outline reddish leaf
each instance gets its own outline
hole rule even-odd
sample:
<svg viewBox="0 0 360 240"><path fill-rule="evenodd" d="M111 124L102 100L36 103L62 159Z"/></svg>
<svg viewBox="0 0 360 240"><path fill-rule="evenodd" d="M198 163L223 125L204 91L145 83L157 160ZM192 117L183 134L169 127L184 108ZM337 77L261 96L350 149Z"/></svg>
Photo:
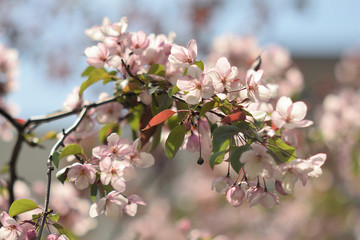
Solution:
<svg viewBox="0 0 360 240"><path fill-rule="evenodd" d="M246 115L242 111L238 111L238 112L233 113L226 116L222 119L222 123L231 123L239 121L244 121L246 119Z"/></svg>
<svg viewBox="0 0 360 240"><path fill-rule="evenodd" d="M27 120L19 118L15 118L16 122L17 122L22 125L23 125L27 122L25 121Z"/></svg>
<svg viewBox="0 0 360 240"><path fill-rule="evenodd" d="M144 129L141 130L143 131L149 129L152 127L157 125L165 121L169 118L176 113L176 112L169 109L165 109L167 110L164 110L159 113L152 118Z"/></svg>

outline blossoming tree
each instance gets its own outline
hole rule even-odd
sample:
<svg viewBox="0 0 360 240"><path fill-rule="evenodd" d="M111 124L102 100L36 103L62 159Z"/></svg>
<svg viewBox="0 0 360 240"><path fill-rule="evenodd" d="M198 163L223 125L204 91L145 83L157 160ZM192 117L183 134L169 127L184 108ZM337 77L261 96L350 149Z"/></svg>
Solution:
<svg viewBox="0 0 360 240"><path fill-rule="evenodd" d="M180 148L198 153L196 164L202 165L206 162L212 169L225 165L227 169L226 174L213 180L212 189L220 193L234 207L239 207L246 199L252 207L259 204L268 209L279 204L279 196L293 193L295 183L299 180L305 185L309 177L318 177L321 173L321 167L326 159L326 154L320 153L310 156L300 156L296 143L296 130L313 125L311 120L306 120L307 106L303 101L293 102L289 96L284 96L276 79L263 68L264 59L273 60L259 50L249 63L245 72L243 67L232 66L228 58L220 55L213 63L204 64L198 57L197 41L193 39L189 41L186 47L175 44L173 33L168 36L126 31L129 23L125 17L119 22L113 23L105 17L102 24L86 30L86 34L98 44L85 49L86 60L89 65L81 75L88 78L71 92L64 102L62 111L25 120L13 118L12 113L2 107L0 112L17 131L18 137L9 165L10 171L7 187L9 194L9 211L1 213L0 239L41 239L45 227L54 226L59 233L49 235L46 239L76 239L71 233L58 223L60 215L50 208L51 199L52 173L56 169L56 178L62 183L70 182L79 190L87 189L92 203L88 210L89 216L94 218L102 214L115 219L124 213L130 216L136 216L138 205L146 205L145 199L136 194L128 194L128 182L138 180L139 168L150 168L158 162L152 153L159 145L163 145L165 155L170 159L174 158ZM48 180L44 207L29 199L14 199L14 184L17 179L15 164L22 143L38 146L39 142L56 136L50 133L43 138L37 137L35 131L39 125L75 114L78 118L72 125L57 135L58 140L51 150L47 162ZM113 93L101 93L97 102L90 102L85 99L86 90L100 81L105 85L113 85ZM90 151L83 146L82 142L96 133L101 144L92 147ZM0 60L0 70L6 74L12 69L1 61L8 61L5 54L4 60ZM122 137L122 129L126 124L131 130L131 137ZM38 211L29 218L21 218L22 214L32 210Z"/></svg>

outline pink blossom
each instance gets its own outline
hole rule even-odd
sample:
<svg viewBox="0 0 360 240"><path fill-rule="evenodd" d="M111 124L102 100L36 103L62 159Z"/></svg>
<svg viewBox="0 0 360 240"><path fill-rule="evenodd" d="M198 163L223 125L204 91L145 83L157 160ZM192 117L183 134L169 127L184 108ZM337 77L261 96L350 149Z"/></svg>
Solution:
<svg viewBox="0 0 360 240"><path fill-rule="evenodd" d="M197 48L196 40L193 39L188 42L187 48L181 46L175 45L173 45L171 49L171 53L169 57L169 62L178 66L179 67L187 67L195 63L198 49Z"/></svg>
<svg viewBox="0 0 360 240"><path fill-rule="evenodd" d="M184 100L189 104L195 104L199 103L203 99L209 98L213 95L214 91L212 86L212 82L210 77L202 73L201 69L195 66L188 67L187 75L182 77L178 79L177 84L178 88L186 93Z"/></svg>
<svg viewBox="0 0 360 240"><path fill-rule="evenodd" d="M65 235L60 235L60 236L57 234L51 234L47 236L46 240L69 240L69 238Z"/></svg>
<svg viewBox="0 0 360 240"><path fill-rule="evenodd" d="M140 142L140 139L138 139L134 141L131 146L131 152L127 155L125 157L126 160L133 164L137 167L142 168L147 168L153 165L155 161L154 157L150 153L138 151L138 147Z"/></svg>
<svg viewBox="0 0 360 240"><path fill-rule="evenodd" d="M114 133L113 133L107 137L107 145L103 145L95 147L92 152L93 156L101 160L107 157L111 157L112 160L123 160L126 155L130 153L130 146L128 140L124 138L120 138L118 134Z"/></svg>
<svg viewBox="0 0 360 240"><path fill-rule="evenodd" d="M141 31L137 32L139 33L133 33L131 37L131 44L129 47L133 52L135 54L140 54L145 50L146 50L149 45L150 41L147 36L145 32Z"/></svg>
<svg viewBox="0 0 360 240"><path fill-rule="evenodd" d="M217 177L212 183L211 190L215 190L217 192L221 194L225 194L230 187L235 182L229 177Z"/></svg>
<svg viewBox="0 0 360 240"><path fill-rule="evenodd" d="M309 120L304 120L307 111L307 107L304 102L300 101L293 103L291 99L287 97L283 96L278 101L276 106L276 110L271 114L272 122L276 127L280 128L284 127L285 129L302 128L307 127L313 124L313 122Z"/></svg>
<svg viewBox="0 0 360 240"><path fill-rule="evenodd" d="M277 165L274 160L267 152L267 148L259 144L255 143L254 143L250 145L252 149L247 151L242 154L240 158L240 162L245 164L244 167L245 172L251 177L249 178L255 178L258 176L270 178L274 176L277 176L278 172Z"/></svg>
<svg viewBox="0 0 360 240"><path fill-rule="evenodd" d="M98 43L97 46L94 46L86 48L84 52L87 57L87 63L91 66L93 66L97 68L103 68L108 60L109 58L109 52L106 46L102 43Z"/></svg>
<svg viewBox="0 0 360 240"><path fill-rule="evenodd" d="M101 169L100 178L101 182L105 185L107 185L110 183L113 188L118 191L121 192L125 191L126 186L125 184L124 173L124 169L129 166L126 162L122 161L113 161L112 162L110 158L106 158L100 162L100 171Z"/></svg>
<svg viewBox="0 0 360 240"><path fill-rule="evenodd" d="M263 74L263 70L261 70L255 71L251 69L247 71L246 81L247 97L253 102L255 102L255 100L267 100L271 97L270 92L268 88L261 84L261 79Z"/></svg>
<svg viewBox="0 0 360 240"><path fill-rule="evenodd" d="M279 198L276 194L269 192L265 189L260 186L252 186L254 187L250 187L247 191L247 197L251 207L252 206L259 204L266 208L271 208L278 204L279 204Z"/></svg>
<svg viewBox="0 0 360 240"><path fill-rule="evenodd" d="M240 82L238 78L238 69L234 66L232 67L229 62L227 58L223 57L219 58L214 69L209 71L208 73L212 80L214 89L216 93L222 93L226 90L229 91L233 91L239 89L240 85Z"/></svg>
<svg viewBox="0 0 360 240"><path fill-rule="evenodd" d="M74 87L71 93L67 95L67 96L64 102L63 103L63 108L70 111L78 108L81 107L82 103L82 99L80 98L79 93L80 88L81 87L77 86L75 87Z"/></svg>
<svg viewBox="0 0 360 240"><path fill-rule="evenodd" d="M282 187L287 194L292 193L296 182L300 177L301 182L302 181L303 185L305 185L307 181L308 176L306 175L309 173L313 170L313 165L308 161L300 159L295 159L290 162L291 163L281 165L283 175L282 180Z"/></svg>
<svg viewBox="0 0 360 240"><path fill-rule="evenodd" d="M25 234L25 233L22 227L12 218L4 211L0 214L0 217L2 226L0 229L0 239L7 240L16 240L24 238Z"/></svg>
<svg viewBox="0 0 360 240"><path fill-rule="evenodd" d="M69 181L75 182L74 183L77 189L82 190L88 187L90 182L91 185L95 182L96 178L96 171L95 167L91 164L86 164L74 163L70 168L67 176L68 176Z"/></svg>
<svg viewBox="0 0 360 240"><path fill-rule="evenodd" d="M233 186L227 189L225 196L226 194L226 200L234 207L239 207L243 202L245 198L245 193L241 186Z"/></svg>
<svg viewBox="0 0 360 240"><path fill-rule="evenodd" d="M89 29L85 30L86 35L91 39L95 41L102 41L107 37L119 37L125 33L127 29L128 25L128 21L126 17L121 18L120 22L112 23L110 21L107 17L105 17L102 22L102 26L96 26Z"/></svg>
<svg viewBox="0 0 360 240"><path fill-rule="evenodd" d="M118 192L116 191L112 191L107 195L103 198L91 205L89 212L90 217L96 217L105 212L105 215L110 218L116 218L120 215L123 208L128 204L128 200Z"/></svg>
<svg viewBox="0 0 360 240"><path fill-rule="evenodd" d="M137 195L135 193L134 195L130 195L128 198L128 204L124 207L124 211L127 215L132 216L132 217L136 215L137 211L137 205L146 205L145 201Z"/></svg>
<svg viewBox="0 0 360 240"><path fill-rule="evenodd" d="M96 121L101 124L110 123L115 123L119 122L119 121L123 115L123 106L121 103L117 102L109 102L111 103L104 104L96 108ZM109 98L109 95L104 92L99 95L99 101L103 101Z"/></svg>

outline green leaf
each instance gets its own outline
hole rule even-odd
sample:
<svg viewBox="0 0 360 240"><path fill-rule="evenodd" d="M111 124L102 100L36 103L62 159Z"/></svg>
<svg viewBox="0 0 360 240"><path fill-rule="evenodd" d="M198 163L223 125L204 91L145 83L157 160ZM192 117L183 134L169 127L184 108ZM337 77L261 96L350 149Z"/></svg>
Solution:
<svg viewBox="0 0 360 240"><path fill-rule="evenodd" d="M56 167L57 169L59 164L60 159L59 156L60 158L60 154L57 150L52 156L52 160L54 164Z"/></svg>
<svg viewBox="0 0 360 240"><path fill-rule="evenodd" d="M76 144L70 144L68 145L67 145L63 148L62 149L61 153L59 157L59 161L60 160L64 157L71 155L81 154L84 155L84 151L80 145Z"/></svg>
<svg viewBox="0 0 360 240"><path fill-rule="evenodd" d="M12 217L13 217L19 214L30 211L35 209L40 208L36 203L29 199L18 199L20 200L15 200L11 205L9 211L9 216Z"/></svg>
<svg viewBox="0 0 360 240"><path fill-rule="evenodd" d="M194 64L199 67L203 72L204 70L204 63L200 60L199 60L194 63Z"/></svg>
<svg viewBox="0 0 360 240"><path fill-rule="evenodd" d="M170 98L179 91L181 90L176 86L178 85L176 85L172 87L168 90L168 95Z"/></svg>
<svg viewBox="0 0 360 240"><path fill-rule="evenodd" d="M165 77L165 67L163 65L159 64L153 64L152 66L151 64L150 70L149 68L148 74L151 74L160 76Z"/></svg>
<svg viewBox="0 0 360 240"><path fill-rule="evenodd" d="M66 229L61 225L57 223L53 224L53 225L57 230L60 234L66 235L69 239L70 240L78 240L78 238L74 236L72 232Z"/></svg>
<svg viewBox="0 0 360 240"><path fill-rule="evenodd" d="M50 131L46 133L42 138L42 140L45 140L43 141L47 140L56 139L57 133L56 131Z"/></svg>
<svg viewBox="0 0 360 240"><path fill-rule="evenodd" d="M56 214L52 214L49 216L47 217L50 219L55 222L59 222L58 221L60 217L60 215L58 211Z"/></svg>
<svg viewBox="0 0 360 240"><path fill-rule="evenodd" d="M230 153L230 155L228 160L231 164L231 165L235 172L239 173L243 165L240 161L241 154L250 149L250 146L248 145L243 145L245 146L235 147Z"/></svg>
<svg viewBox="0 0 360 240"><path fill-rule="evenodd" d="M95 69L90 72L88 76L89 76L88 79L81 84L79 94L81 96L85 89L102 79L105 79L111 77L108 72L104 69L103 68L101 69Z"/></svg>
<svg viewBox="0 0 360 240"><path fill-rule="evenodd" d="M83 71L81 75L82 77L86 76L90 76L89 75L92 71L96 69L95 67L91 66L88 67Z"/></svg>
<svg viewBox="0 0 360 240"><path fill-rule="evenodd" d="M213 132L213 152L218 152L224 142L232 137L240 131L240 128L239 128L235 126L229 125L227 126L222 126L215 128L215 130Z"/></svg>
<svg viewBox="0 0 360 240"><path fill-rule="evenodd" d="M99 139L101 143L104 143L108 135L114 131L118 126L118 124L116 123L109 123L107 124L106 124L102 127L101 128L99 131Z"/></svg>
<svg viewBox="0 0 360 240"><path fill-rule="evenodd" d="M97 193L98 188L96 183L94 184L89 185L91 186L91 198L94 203L95 201L95 200Z"/></svg>
<svg viewBox="0 0 360 240"><path fill-rule="evenodd" d="M269 138L268 144L269 152L277 161L280 160L282 164L283 162L288 163L292 161L294 159L296 159L296 148L285 143L278 137L270 139Z"/></svg>
<svg viewBox="0 0 360 240"><path fill-rule="evenodd" d="M168 158L171 159L175 156L178 150L183 142L186 131L185 127L184 125L180 125L176 127L170 132L170 133L166 141L165 146L165 153Z"/></svg>
<svg viewBox="0 0 360 240"><path fill-rule="evenodd" d="M66 167L61 169L56 173L56 177L63 185L65 181L66 181L67 175L69 169L70 168Z"/></svg>
<svg viewBox="0 0 360 240"><path fill-rule="evenodd" d="M213 169L215 165L220 164L222 161L223 163L225 153L228 151L225 150L211 154L209 161L210 165L211 168Z"/></svg>
<svg viewBox="0 0 360 240"><path fill-rule="evenodd" d="M211 101L206 103L202 106L200 113L199 117L200 116L201 117L205 115L205 113L206 113L213 109L213 108L217 108L215 107L219 106L219 103L215 101Z"/></svg>

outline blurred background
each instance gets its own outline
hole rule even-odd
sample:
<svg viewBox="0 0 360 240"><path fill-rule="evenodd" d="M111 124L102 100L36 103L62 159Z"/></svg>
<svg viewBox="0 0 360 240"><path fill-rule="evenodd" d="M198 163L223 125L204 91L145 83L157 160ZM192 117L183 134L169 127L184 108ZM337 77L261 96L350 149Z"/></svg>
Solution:
<svg viewBox="0 0 360 240"><path fill-rule="evenodd" d="M282 47L282 52L300 72L303 80L293 97L304 101L309 105L308 119L315 121L314 127L302 134L302 147L309 153L326 152L328 156L323 175L318 179L311 180L305 188L298 184L294 195L281 198L281 205L269 210L258 207L250 208L246 205L235 209L224 201L224 197L210 190L211 183L219 173L210 171L204 166L197 166L190 156L179 155L171 164L164 163L161 175L149 185L144 197L149 202L133 220L126 217L116 222L102 218L98 221L101 231L90 230L96 223L83 221L83 239L132 239L165 239L170 234L176 239L186 239L185 235L191 231L194 236L214 237L220 239L360 239L360 188L358 175L360 148L360 106L360 69L360 13L360 2L355 0L332 1L320 0L276 0L272 1L256 0L198 0L148 1L144 0L120 1L72 0L56 1L24 0L12 1L0 0L0 43L19 51L20 71L16 86L6 97L21 118L45 114L61 109L67 94L84 80L80 75L87 65L83 50L93 44L84 33L85 29L101 24L103 17L107 17L113 22L120 21L122 16L128 16L130 32L142 30L148 33L162 34L176 33L175 44L186 45L191 38L196 39L199 47L199 58L211 62L211 57L216 51L220 54L229 54L219 42L228 41L228 45L243 44L243 53L255 48L257 55L275 44ZM31 149L26 146L20 154L19 172L29 183L39 180L45 180L45 161L50 149ZM8 161L13 142L1 141L1 164ZM49 124L39 131L54 129L59 131L74 118ZM88 99L97 99L99 88L89 88ZM139 182L135 188L144 187ZM237 66L235 55L233 64ZM242 42L248 39L247 45Z"/></svg>

